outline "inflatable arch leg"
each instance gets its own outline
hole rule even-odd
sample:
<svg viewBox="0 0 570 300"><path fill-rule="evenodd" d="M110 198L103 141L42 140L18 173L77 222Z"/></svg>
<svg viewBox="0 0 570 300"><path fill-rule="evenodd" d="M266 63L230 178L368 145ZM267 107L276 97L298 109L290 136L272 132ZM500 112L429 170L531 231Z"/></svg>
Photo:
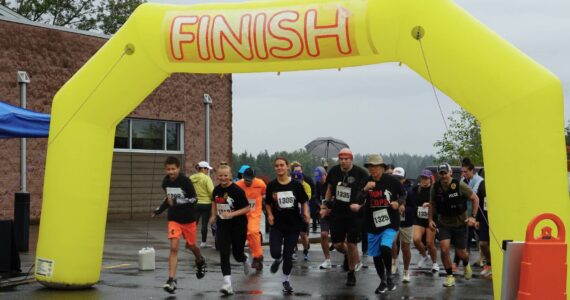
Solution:
<svg viewBox="0 0 570 300"><path fill-rule="evenodd" d="M115 126L170 74L178 72L211 73L266 72L347 67L385 62L403 62L426 79L427 75L417 41L411 35L412 28L421 25L425 32L422 42L428 58L434 85L479 119L482 127L491 226L499 242L504 239L523 240L527 221L540 212L557 212L568 225L570 209L565 172L563 102L560 82L555 76L496 35L449 0L375 0L318 0L314 1L286 0L275 2L178 6L147 4L140 6L122 28L56 95L53 104L46 168L42 214L36 261L36 279L47 286L74 288L91 286L99 280L102 257ZM492 242L495 298L500 295L502 251ZM540 173L528 165L535 165L540 157ZM79 166L86 171L75 177Z"/></svg>

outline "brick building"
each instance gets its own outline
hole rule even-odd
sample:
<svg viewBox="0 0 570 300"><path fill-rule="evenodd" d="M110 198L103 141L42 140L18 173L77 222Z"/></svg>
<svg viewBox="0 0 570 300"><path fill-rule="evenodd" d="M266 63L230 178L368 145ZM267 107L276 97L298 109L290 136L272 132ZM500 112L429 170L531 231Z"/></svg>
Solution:
<svg viewBox="0 0 570 300"><path fill-rule="evenodd" d="M232 150L232 80L230 75L174 74L159 87L117 127L111 182L109 209L109 218L127 218L149 215L150 207L155 207L161 200L160 182L163 176L163 162L165 157L171 155L179 157L183 163L183 169L188 173L194 173L193 165L205 158L204 128L205 124L204 94L209 94L214 101L211 107L210 130L211 147L210 154L212 166L222 161L230 161ZM0 78L0 100L19 107L19 88L16 71L27 71L32 82L28 85L27 109L50 114L52 99L61 86L106 42L109 36L30 22L0 5ZM14 193L20 190L20 139L2 139L0 146L0 220L13 218ZM31 218L36 221L40 217L47 143L46 139L27 139L28 191L31 195ZM78 166L76 176L88 171Z"/></svg>

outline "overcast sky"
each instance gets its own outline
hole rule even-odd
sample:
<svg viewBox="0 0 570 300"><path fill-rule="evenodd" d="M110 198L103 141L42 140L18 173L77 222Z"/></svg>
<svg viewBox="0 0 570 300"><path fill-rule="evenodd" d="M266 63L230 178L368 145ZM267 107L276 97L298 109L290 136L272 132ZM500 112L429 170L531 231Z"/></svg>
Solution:
<svg viewBox="0 0 570 300"><path fill-rule="evenodd" d="M233 150L238 153L246 150L255 154L266 149L270 152L299 149L315 137L332 136L346 141L354 151L361 153L389 153L436 154L432 144L443 136L445 128L432 91L428 83L408 68L390 63L344 69L340 72L336 70L308 71L283 73L239 74L233 74ZM475 1L457 0L458 4L505 39L560 77L566 96L570 87L570 0L479 0ZM449 98L438 91L443 111L446 117L460 107ZM154 2L190 4L211 1L201 0L150 0ZM565 121L570 118L569 103L565 96ZM217 2L244 2L239 0L222 0ZM376 126L371 126L371 120L375 121Z"/></svg>

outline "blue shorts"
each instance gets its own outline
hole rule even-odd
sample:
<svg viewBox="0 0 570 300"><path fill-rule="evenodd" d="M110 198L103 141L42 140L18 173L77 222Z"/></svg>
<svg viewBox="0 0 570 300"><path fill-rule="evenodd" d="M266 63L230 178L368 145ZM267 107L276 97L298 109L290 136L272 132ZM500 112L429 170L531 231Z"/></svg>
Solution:
<svg viewBox="0 0 570 300"><path fill-rule="evenodd" d="M368 233L368 255L373 257L377 257L381 256L381 249L380 251L381 246L385 246L392 249L392 245L395 238L397 234L396 230L389 228L378 234Z"/></svg>

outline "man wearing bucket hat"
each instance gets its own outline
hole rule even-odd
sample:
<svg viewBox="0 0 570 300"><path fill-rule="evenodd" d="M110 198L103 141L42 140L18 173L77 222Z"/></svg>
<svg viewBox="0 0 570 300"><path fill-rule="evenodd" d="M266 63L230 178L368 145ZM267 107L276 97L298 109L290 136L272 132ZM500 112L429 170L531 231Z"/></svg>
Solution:
<svg viewBox="0 0 570 300"><path fill-rule="evenodd" d="M352 211L358 211L365 206L365 223L368 233L368 255L372 256L377 273L380 278L380 284L374 293L380 294L396 288L393 282L391 273L392 257L392 246L400 224L400 216L399 207L404 203L405 192L401 183L395 178L384 173L385 165L381 156L377 154L372 154L368 156L365 165L371 174L361 181L359 194L362 204L351 204Z"/></svg>
<svg viewBox="0 0 570 300"><path fill-rule="evenodd" d="M452 178L452 167L447 163L442 163L437 169L439 178L432 187L430 194L429 226L433 229L437 228L441 251L441 258L445 268L447 276L443 284L447 288L455 285L455 281L452 270L452 264L449 253L450 251L450 241L453 240L455 245L456 253L463 262L465 279L468 280L472 278L472 271L469 262L469 255L466 250L466 243L467 227L475 225L479 204L479 197L464 183ZM472 201L472 211L467 211L467 201Z"/></svg>
<svg viewBox="0 0 570 300"><path fill-rule="evenodd" d="M339 164L331 168L326 178L327 188L325 196L325 201L332 201L332 209L328 209L327 205L321 206L322 210L321 216L325 217L330 214L332 241L336 250L345 255L343 265L343 269L348 271L346 286L354 286L356 283L355 271L357 263L359 266L359 258L357 244L359 242L361 223L359 218L360 214L351 210L350 205L359 201L360 187L360 182L367 176L367 172L363 168L353 165L353 153L349 148L344 148L339 151L338 158Z"/></svg>

